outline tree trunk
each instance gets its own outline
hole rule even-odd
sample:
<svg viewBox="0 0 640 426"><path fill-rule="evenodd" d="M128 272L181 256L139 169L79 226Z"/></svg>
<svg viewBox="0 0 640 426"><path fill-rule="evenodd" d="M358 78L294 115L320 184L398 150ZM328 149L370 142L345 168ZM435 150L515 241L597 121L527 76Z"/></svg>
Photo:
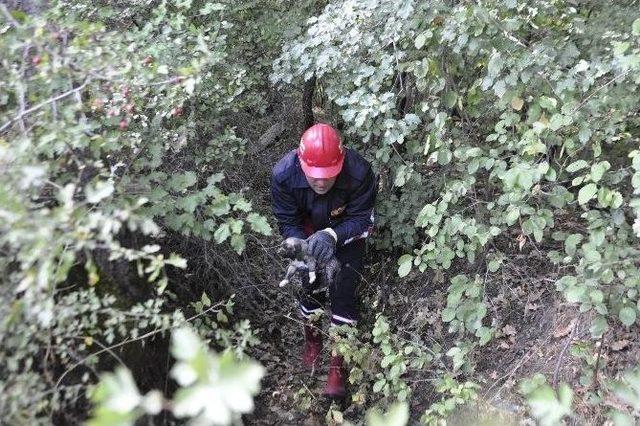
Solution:
<svg viewBox="0 0 640 426"><path fill-rule="evenodd" d="M302 100L303 118L304 122L303 123L304 130L305 130L312 126L315 122L313 110L313 97L316 83L316 79L315 74L311 79L305 81Z"/></svg>

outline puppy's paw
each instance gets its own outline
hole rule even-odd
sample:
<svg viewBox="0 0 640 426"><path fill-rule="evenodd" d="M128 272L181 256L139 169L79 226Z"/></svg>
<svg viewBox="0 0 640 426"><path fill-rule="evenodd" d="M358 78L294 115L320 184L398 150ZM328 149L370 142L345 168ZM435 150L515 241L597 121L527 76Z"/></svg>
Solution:
<svg viewBox="0 0 640 426"><path fill-rule="evenodd" d="M289 284L289 280L285 279L283 280L279 283L279 287L283 287Z"/></svg>
<svg viewBox="0 0 640 426"><path fill-rule="evenodd" d="M314 271L310 272L309 273L309 283L311 284L315 282L316 278L316 272Z"/></svg>

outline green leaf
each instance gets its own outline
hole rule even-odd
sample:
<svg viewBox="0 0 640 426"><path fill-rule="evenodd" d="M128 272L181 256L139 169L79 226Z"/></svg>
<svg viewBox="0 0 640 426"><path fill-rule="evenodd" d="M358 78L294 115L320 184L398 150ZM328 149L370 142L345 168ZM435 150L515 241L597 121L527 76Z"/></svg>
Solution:
<svg viewBox="0 0 640 426"><path fill-rule="evenodd" d="M237 252L235 253L241 254L245 248L245 239L244 235L237 235L233 234L231 238L231 243L230 241L232 248Z"/></svg>
<svg viewBox="0 0 640 426"><path fill-rule="evenodd" d="M489 342L493 336L493 329L489 327L483 326L482 326L476 331L475 335L480 339L479 341L479 345L482 346Z"/></svg>
<svg viewBox="0 0 640 426"><path fill-rule="evenodd" d="M88 185L85 189L86 196L87 202L94 204L99 202L104 199L110 196L114 191L114 187L113 182L109 181L97 181L94 186Z"/></svg>
<svg viewBox="0 0 640 426"><path fill-rule="evenodd" d="M214 238L216 242L220 244L221 243L225 241L231 234L231 232L230 227L228 223L222 223L215 232L214 234Z"/></svg>
<svg viewBox="0 0 640 426"><path fill-rule="evenodd" d="M519 208L510 206L510 207L505 216L505 222L509 225L513 225L517 221L520 216L520 210Z"/></svg>
<svg viewBox="0 0 640 426"><path fill-rule="evenodd" d="M427 39L427 35L426 33L422 33L418 35L415 40L415 45L416 49L421 49L425 44Z"/></svg>
<svg viewBox="0 0 640 426"><path fill-rule="evenodd" d="M437 158L438 164L442 165L446 165L447 164L451 161L452 157L452 153L449 149L445 148L443 148L439 150L437 154Z"/></svg>
<svg viewBox="0 0 640 426"><path fill-rule="evenodd" d="M256 213L250 213L247 217L247 222L249 222L253 231L258 232L269 237L272 233L272 229L265 217L260 215Z"/></svg>
<svg viewBox="0 0 640 426"><path fill-rule="evenodd" d="M573 303L582 301L585 295L586 291L586 286L575 286L569 288L565 290L565 296L568 302Z"/></svg>
<svg viewBox="0 0 640 426"><path fill-rule="evenodd" d="M234 205L233 210L236 211L240 211L247 212L251 211L252 207L252 204L243 198L240 198Z"/></svg>
<svg viewBox="0 0 640 426"><path fill-rule="evenodd" d="M570 234L565 241L565 249L566 253L570 256L572 256L575 254L577 245L583 238L584 237L580 234Z"/></svg>
<svg viewBox="0 0 640 426"><path fill-rule="evenodd" d="M135 411L139 405L143 402L142 396L138 390L132 375L129 370L119 365L114 372L101 375L100 382L93 393L92 398L94 402L98 406L95 411L94 416L87 424L91 426L98 426L116 424L120 424L124 425L133 423L137 416Z"/></svg>
<svg viewBox="0 0 640 426"><path fill-rule="evenodd" d="M431 223L436 215L436 207L432 204L428 204L423 207L419 213L415 221L415 226L420 227L424 227Z"/></svg>
<svg viewBox="0 0 640 426"><path fill-rule="evenodd" d="M559 424L561 419L565 416L571 414L571 405L573 393L571 389L564 383L560 385L558 392L558 399L552 388L548 385L544 385L533 391L527 399L531 413L543 426L550 425L548 426Z"/></svg>
<svg viewBox="0 0 640 426"><path fill-rule="evenodd" d="M542 96L539 101L540 106L545 109L551 111L555 110L557 105L557 100L553 98Z"/></svg>
<svg viewBox="0 0 640 426"><path fill-rule="evenodd" d="M572 173L582 169L588 167L589 163L586 162L588 161L582 160L578 160L571 163L568 167L567 165L566 171Z"/></svg>
<svg viewBox="0 0 640 426"><path fill-rule="evenodd" d="M227 196L223 195L218 197L209 205L208 210L209 213L214 216L222 216L230 212L231 208L229 201Z"/></svg>
<svg viewBox="0 0 640 426"><path fill-rule="evenodd" d="M458 97L457 93L453 92L447 92L444 97L444 105L448 108L452 108L455 104L458 98Z"/></svg>
<svg viewBox="0 0 640 426"><path fill-rule="evenodd" d="M488 73L489 77L494 78L499 74L503 66L504 62L500 53L496 51L492 55L488 63L487 68Z"/></svg>
<svg viewBox="0 0 640 426"><path fill-rule="evenodd" d="M579 204L583 205L590 201L597 193L597 186L593 183L591 183L586 185L581 188L578 194L578 200Z"/></svg>
<svg viewBox="0 0 640 426"><path fill-rule="evenodd" d="M631 307L625 307L620 310L619 314L619 318L622 323L626 326L628 327L635 323L636 319L636 309L635 309Z"/></svg>
<svg viewBox="0 0 640 426"><path fill-rule="evenodd" d="M640 18L637 19L636 18L632 24L632 33L635 35L640 35Z"/></svg>
<svg viewBox="0 0 640 426"><path fill-rule="evenodd" d="M392 405L386 414L382 414L376 409L370 410L367 414L367 426L405 426L409 419L409 407L407 403L403 402L397 402ZM374 386L374 392L375 390L375 384Z"/></svg>
<svg viewBox="0 0 640 426"><path fill-rule="evenodd" d="M187 260L174 253L171 253L170 257L166 260L165 261L166 264L171 265L178 268L185 269L187 266Z"/></svg>
<svg viewBox="0 0 640 426"><path fill-rule="evenodd" d="M443 322L451 322L455 317L456 313L455 309L453 309L449 307L446 308L441 311L441 317Z"/></svg>
<svg viewBox="0 0 640 426"><path fill-rule="evenodd" d="M497 260L493 259L495 260L491 260L488 264L488 270L491 272L495 272L499 269L501 265L501 261Z"/></svg>
<svg viewBox="0 0 640 426"><path fill-rule="evenodd" d="M412 267L413 257L413 256L409 254L404 254L406 255L401 256L398 261L399 268L398 269L398 275L401 277L405 277L410 271Z"/></svg>
<svg viewBox="0 0 640 426"><path fill-rule="evenodd" d="M198 206L200 201L200 196L196 193L178 200L175 205L184 210L186 213L193 213Z"/></svg>
<svg viewBox="0 0 640 426"><path fill-rule="evenodd" d="M192 186L197 182L197 176L195 172L191 171L188 171L182 174L178 174L173 176L168 183L171 189L179 192L183 192Z"/></svg>
<svg viewBox="0 0 640 426"><path fill-rule="evenodd" d="M589 330L592 336L592 337L596 338L601 337L603 333L607 330L608 324L606 319L603 315L599 315L593 319Z"/></svg>
<svg viewBox="0 0 640 426"><path fill-rule="evenodd" d="M598 182L602 177L606 171L610 169L611 165L608 161L603 161L592 165L591 168L591 180L594 182Z"/></svg>
<svg viewBox="0 0 640 426"><path fill-rule="evenodd" d="M373 387L373 392L376 393L380 392L386 383L386 380L383 378L376 381Z"/></svg>

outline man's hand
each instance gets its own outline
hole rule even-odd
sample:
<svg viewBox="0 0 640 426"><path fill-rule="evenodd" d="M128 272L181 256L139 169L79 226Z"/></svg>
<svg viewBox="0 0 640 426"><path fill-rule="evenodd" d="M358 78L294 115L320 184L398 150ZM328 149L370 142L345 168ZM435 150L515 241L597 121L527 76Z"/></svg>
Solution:
<svg viewBox="0 0 640 426"><path fill-rule="evenodd" d="M308 246L307 250L308 254L312 256L322 263L327 263L335 254L337 237L336 239L330 230L320 230L311 235L307 240Z"/></svg>

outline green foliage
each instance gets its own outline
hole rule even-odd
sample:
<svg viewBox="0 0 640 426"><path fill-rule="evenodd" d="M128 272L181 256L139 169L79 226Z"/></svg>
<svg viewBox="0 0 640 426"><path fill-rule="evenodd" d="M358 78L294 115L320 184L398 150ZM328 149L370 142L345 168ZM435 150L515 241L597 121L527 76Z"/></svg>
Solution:
<svg viewBox="0 0 640 426"><path fill-rule="evenodd" d="M373 409L367 413L366 424L369 426L402 426L406 425L409 419L409 408L407 403L400 402L391 405L386 413L381 413L377 410Z"/></svg>
<svg viewBox="0 0 640 426"><path fill-rule="evenodd" d="M477 384L470 382L461 383L456 380L451 375L445 374L438 379L436 387L438 393L443 395L438 402L432 404L430 408L425 411L420 419L422 423L428 425L439 425L460 407L477 398L477 392L479 388Z"/></svg>
<svg viewBox="0 0 640 426"><path fill-rule="evenodd" d="M188 322L228 350L220 357L178 360L184 371L199 372L233 361L256 341L247 321L231 323L232 308L199 293L177 308L173 268L194 267L164 244L166 235L212 243L225 259L246 252L250 235L269 236L273 232L242 179L234 175L248 150L247 132L233 124L254 125L253 118L271 108L267 83L298 84L315 76L325 110L343 120L345 141L370 158L381 177L376 246L398 255L398 276L436 286L447 276L446 304L437 308L451 340L427 343L403 338L390 319L378 314L371 333L338 337L334 348L350 364L355 403L388 403L410 399L407 373L440 363L453 367L435 370L441 399L426 412L423 420L435 423L475 396L476 386L451 375L474 371L474 352L493 338L495 322L487 308L488 285L514 253L534 250L547 255L559 273L554 289L589 318L592 337L601 337L611 326L634 327L638 317L640 212L640 20L635 3L491 0L480 2L353 0L287 2L283 0L213 3L202 0L113 3L57 0L38 17L0 10L0 225L2 291L1 412L8 423L35 423L84 398L94 371L114 361L110 348L147 339ZM141 395L125 369L105 378L99 394L106 422L128 421L167 402L158 394ZM528 393L533 414L557 421L571 412L571 392L541 384ZM184 386L184 415L203 415L199 388L211 398L219 397L205 377L176 375ZM571 353L593 367L596 358L589 342L572 344ZM217 405L230 419L250 406L246 392L239 406ZM272 65L272 52L282 52ZM392 416L404 417L399 407Z"/></svg>
<svg viewBox="0 0 640 426"><path fill-rule="evenodd" d="M436 355L435 348L428 351L422 342L413 342L402 339L395 333L385 316L378 314L372 330L359 336L355 328L346 326L332 328L333 339L332 350L343 356L345 361L350 366L349 382L353 385L352 402L359 405L374 403L390 404L396 400L401 402L409 400L411 390L403 377L409 369L422 369L430 365Z"/></svg>
<svg viewBox="0 0 640 426"><path fill-rule="evenodd" d="M628 411L624 411L619 409L614 410L610 413L610 417L616 426L620 426L633 425L635 421L640 415L640 371L637 367L632 370L625 373L623 379L613 383L613 388L615 395L627 405Z"/></svg>
<svg viewBox="0 0 640 426"><path fill-rule="evenodd" d="M132 11L146 17L143 23L99 2L60 2L52 2L40 16L10 15L3 4L0 16L0 75L0 233L2 284L3 347L0 351L3 397L0 408L7 422L31 423L43 416L49 417L69 403L84 399L85 388L96 379L87 374L112 354L110 347L137 341L139 336L154 335L184 322L185 314L168 303L176 299L169 281L171 268L187 268L187 262L162 244L167 233L216 241L227 250L243 253L247 234L271 235L271 229L265 218L254 212L245 190L225 190L225 173L241 160L246 142L226 123L244 89L242 61L230 58L226 32L230 32L235 11L198 1L161 1L153 5L132 4ZM238 344L237 353L255 341L244 322L228 333L220 330L226 315L211 302L205 313L218 313L217 321L200 321L201 331L216 329L217 343ZM126 374L118 373L111 382L126 386Z"/></svg>
<svg viewBox="0 0 640 426"><path fill-rule="evenodd" d="M191 418L195 423L204 425L229 424L239 419L240 414L251 412L253 408L253 396L259 391L259 383L265 372L259 364L253 361L238 361L230 350L219 356L211 352L190 328L178 328L172 334L171 353L177 361L171 370L171 374L180 387L171 400L166 400L159 390L152 390L145 395L141 395L129 370L119 366L114 373L104 374L92 397L97 406L88 425L131 425L142 415L156 415L163 409L170 410L176 418Z"/></svg>
<svg viewBox="0 0 640 426"><path fill-rule="evenodd" d="M316 75L327 99L344 121L346 141L369 156L382 177L378 208L378 248L398 248L398 275L419 281L418 271L443 276L446 270L470 268L487 282L499 271L504 259L518 251L544 252L561 273L555 287L564 298L594 319L590 327L593 337L600 337L614 322L630 328L636 321L639 301L640 175L640 97L640 41L635 3L568 3L557 0L461 2L430 1L344 0L329 3L320 15L308 20L307 32L286 45L274 66L272 81L285 84ZM460 342L448 351L456 367L472 368L473 336L485 344L492 336L483 293L484 285L458 275L449 282L447 305L439 313ZM539 392L560 417L568 412L571 397L565 390L552 401L547 390Z"/></svg>
<svg viewBox="0 0 640 426"><path fill-rule="evenodd" d="M449 332L464 334L464 332L468 332L472 333L480 339L479 344L484 346L491 338L494 331L490 328L482 325L482 321L487 313L487 309L484 302L483 285L480 277L478 275L473 282L464 275L457 275L451 279L451 283L448 289L447 303L446 307L442 310L441 315L442 321L449 324ZM459 367L458 363L454 363L454 370Z"/></svg>
<svg viewBox="0 0 640 426"><path fill-rule="evenodd" d="M567 384L563 383L559 386L557 392L548 385L544 376L538 374L532 378L524 380L520 385L520 390L526 398L528 404L532 415L538 420L541 425L557 425L562 424L561 420L566 416L572 415L572 407L573 391Z"/></svg>

